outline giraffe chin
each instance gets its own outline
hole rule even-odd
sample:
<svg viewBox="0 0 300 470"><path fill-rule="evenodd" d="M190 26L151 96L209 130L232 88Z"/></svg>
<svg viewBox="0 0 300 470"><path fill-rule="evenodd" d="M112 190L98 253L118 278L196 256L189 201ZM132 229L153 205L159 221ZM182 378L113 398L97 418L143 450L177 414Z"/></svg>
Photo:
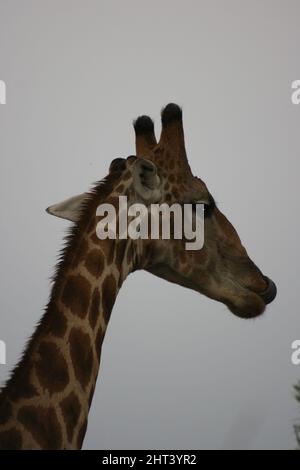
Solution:
<svg viewBox="0 0 300 470"><path fill-rule="evenodd" d="M234 303L226 301L226 304L230 311L236 316L243 319L248 319L255 318L262 315L264 313L266 306L265 302L258 295L254 294L251 297L251 301Z"/></svg>

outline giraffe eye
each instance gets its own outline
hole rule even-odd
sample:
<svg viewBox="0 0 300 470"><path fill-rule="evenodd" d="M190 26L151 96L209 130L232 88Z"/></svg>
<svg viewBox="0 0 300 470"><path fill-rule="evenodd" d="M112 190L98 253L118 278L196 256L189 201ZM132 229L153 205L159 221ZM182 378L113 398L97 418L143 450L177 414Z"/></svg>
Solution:
<svg viewBox="0 0 300 470"><path fill-rule="evenodd" d="M204 205L203 206L204 213L204 217L207 218L211 217L211 216L213 212L214 206L213 204L209 204L205 202L201 201L195 201L197 202L193 202L192 205L193 210L196 210L196 206L200 204Z"/></svg>

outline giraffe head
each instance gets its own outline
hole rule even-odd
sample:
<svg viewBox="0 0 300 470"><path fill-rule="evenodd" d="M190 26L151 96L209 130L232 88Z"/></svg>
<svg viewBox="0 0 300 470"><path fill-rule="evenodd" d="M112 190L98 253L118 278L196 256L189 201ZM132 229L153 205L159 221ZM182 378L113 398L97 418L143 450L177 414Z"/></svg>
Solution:
<svg viewBox="0 0 300 470"><path fill-rule="evenodd" d="M144 269L166 280L197 291L212 299L222 302L236 315L243 318L253 318L263 313L267 304L276 297L276 285L264 275L249 257L235 229L216 205L213 196L203 181L192 174L187 158L185 148L181 109L176 104L169 104L162 110L162 129L159 142L156 141L153 121L147 116L140 116L134 123L136 138L136 157L114 160L110 167L110 174L119 174L114 195L125 193L130 202L165 203L170 205L174 203L186 204L203 203L205 208L204 235L204 245L200 250L190 251L186 249L185 240L172 239L166 240L161 238L157 239L133 240L134 250L138 255L136 269ZM79 209L86 196L82 195L51 207L47 210L54 215L76 221L78 217Z"/></svg>

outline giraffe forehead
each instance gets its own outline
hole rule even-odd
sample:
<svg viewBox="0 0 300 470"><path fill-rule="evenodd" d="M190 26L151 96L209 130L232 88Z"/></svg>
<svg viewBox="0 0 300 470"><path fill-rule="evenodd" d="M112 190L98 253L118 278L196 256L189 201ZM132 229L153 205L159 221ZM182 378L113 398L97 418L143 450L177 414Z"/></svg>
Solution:
<svg viewBox="0 0 300 470"><path fill-rule="evenodd" d="M174 153L167 147L158 146L154 150L147 155L146 154L141 158L152 161L156 165L158 174L162 181L163 198L169 201L180 200L184 202L188 202L210 196L208 190L204 182L199 177L194 177L185 158L180 154ZM135 164L141 157L132 155L124 159L116 159L118 165L121 160L126 164L122 168L122 174L119 183L115 189L117 193L123 193L132 185L133 168ZM112 197L109 202L114 203Z"/></svg>
<svg viewBox="0 0 300 470"><path fill-rule="evenodd" d="M183 196L186 192L187 198L199 198L208 196L208 190L205 183L200 178L193 176L187 160L185 152L175 152L167 146L158 145L154 150L150 158L157 166L158 174L163 180L163 185L167 186L167 190L179 191Z"/></svg>
<svg viewBox="0 0 300 470"><path fill-rule="evenodd" d="M175 172L175 171L167 169L163 166L159 166L158 169L158 174L162 179L162 183L163 191L171 196L172 195L177 199L181 199L182 202L189 201L194 201L209 197L209 192L204 182L190 174L187 178L185 174Z"/></svg>
<svg viewBox="0 0 300 470"><path fill-rule="evenodd" d="M162 148L158 147L157 149L154 149L152 160L158 165L156 166L166 169L175 173L180 173L184 176L190 176L191 174L189 166L188 166L186 158L179 153L173 152L167 148Z"/></svg>

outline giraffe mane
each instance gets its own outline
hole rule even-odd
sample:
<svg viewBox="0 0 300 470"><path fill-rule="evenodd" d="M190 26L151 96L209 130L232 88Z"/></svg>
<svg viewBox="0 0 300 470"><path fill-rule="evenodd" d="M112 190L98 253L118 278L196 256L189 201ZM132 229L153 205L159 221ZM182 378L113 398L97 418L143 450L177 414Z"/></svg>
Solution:
<svg viewBox="0 0 300 470"><path fill-rule="evenodd" d="M53 306L53 299L56 293L56 289L60 287L60 282L63 273L66 268L71 262L78 243L78 238L87 225L92 211L100 204L105 201L116 185L121 177L123 171L116 171L109 174L101 180L95 183L87 194L87 197L81 207L79 220L71 225L63 239L64 244L58 256L58 260L54 269L54 274L50 279L52 287L47 303L44 309L44 313L36 323L33 334L27 340L20 357L16 364L12 369L9 377L0 388L0 408L2 400L5 401L5 393L19 381L22 377L23 367L31 356L35 341L35 338L39 336L45 323L46 318L51 316L51 310Z"/></svg>

